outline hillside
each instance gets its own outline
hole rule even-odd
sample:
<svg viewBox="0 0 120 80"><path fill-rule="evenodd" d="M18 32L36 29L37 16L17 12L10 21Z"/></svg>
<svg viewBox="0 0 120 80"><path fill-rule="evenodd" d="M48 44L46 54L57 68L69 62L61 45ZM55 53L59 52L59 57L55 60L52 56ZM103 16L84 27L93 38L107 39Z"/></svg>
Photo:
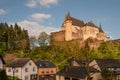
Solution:
<svg viewBox="0 0 120 80"><path fill-rule="evenodd" d="M10 60L15 58L16 57L29 57L34 59L35 61L40 60L52 61L53 62L60 68L64 67L68 62L67 62L70 57L75 57L77 59L85 59L85 55L84 54L81 50L80 43L82 47L83 45L84 47L84 42L72 41L73 42L67 41L69 42L62 42L54 44L49 46L45 46L37 48L33 49L35 50L30 50L26 52L20 51L13 51L5 54L5 57L4 57L7 62L11 61ZM99 45L98 42L95 42L94 45L97 45L97 47L93 47L92 45L91 49L91 53L89 57L90 59L99 58L109 58L120 59L120 40L111 40L109 41L100 43L99 41ZM94 40L91 40L91 43L89 45L93 44Z"/></svg>

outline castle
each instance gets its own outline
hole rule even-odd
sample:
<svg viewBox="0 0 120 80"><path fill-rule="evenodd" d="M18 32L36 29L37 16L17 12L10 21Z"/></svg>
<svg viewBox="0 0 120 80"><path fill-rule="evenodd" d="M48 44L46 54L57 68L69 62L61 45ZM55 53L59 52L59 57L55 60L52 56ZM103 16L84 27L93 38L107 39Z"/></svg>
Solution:
<svg viewBox="0 0 120 80"><path fill-rule="evenodd" d="M84 23L84 21L71 17L70 13L67 13L65 17L64 21L62 25L62 30L57 32L52 32L51 35L51 40L55 42L64 41L69 41L79 39L79 40L83 40L83 41L89 38L97 39L98 40L107 41L108 39L108 38L102 29L101 24L99 27L95 25L95 24L90 21L91 22Z"/></svg>

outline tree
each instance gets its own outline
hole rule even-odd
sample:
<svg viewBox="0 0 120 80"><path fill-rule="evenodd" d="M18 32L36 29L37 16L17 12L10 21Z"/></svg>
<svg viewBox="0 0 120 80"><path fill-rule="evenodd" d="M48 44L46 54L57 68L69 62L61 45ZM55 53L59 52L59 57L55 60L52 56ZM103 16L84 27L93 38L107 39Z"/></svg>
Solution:
<svg viewBox="0 0 120 80"><path fill-rule="evenodd" d="M30 40L30 45L31 49L34 49L35 48L36 38L35 36L31 36L29 40Z"/></svg>
<svg viewBox="0 0 120 80"><path fill-rule="evenodd" d="M1 70L0 73L0 80L8 80L5 70Z"/></svg>
<svg viewBox="0 0 120 80"><path fill-rule="evenodd" d="M86 64L85 63L85 67L87 74L87 80L92 80L91 76L90 72L91 74L90 69L90 68L89 64L91 60L90 61L91 50L89 44L89 40L86 40L85 43L85 45L81 50L85 58Z"/></svg>
<svg viewBox="0 0 120 80"><path fill-rule="evenodd" d="M45 46L49 44L50 40L49 35L45 32L41 32L38 38L38 39L40 46Z"/></svg>

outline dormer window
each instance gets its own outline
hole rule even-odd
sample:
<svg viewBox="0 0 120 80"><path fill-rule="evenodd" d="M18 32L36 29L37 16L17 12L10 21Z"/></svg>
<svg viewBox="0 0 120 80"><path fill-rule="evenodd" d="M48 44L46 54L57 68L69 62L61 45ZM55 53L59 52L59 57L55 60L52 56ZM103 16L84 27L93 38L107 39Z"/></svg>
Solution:
<svg viewBox="0 0 120 80"><path fill-rule="evenodd" d="M44 64L46 65L44 66L49 67L49 64L47 63Z"/></svg>

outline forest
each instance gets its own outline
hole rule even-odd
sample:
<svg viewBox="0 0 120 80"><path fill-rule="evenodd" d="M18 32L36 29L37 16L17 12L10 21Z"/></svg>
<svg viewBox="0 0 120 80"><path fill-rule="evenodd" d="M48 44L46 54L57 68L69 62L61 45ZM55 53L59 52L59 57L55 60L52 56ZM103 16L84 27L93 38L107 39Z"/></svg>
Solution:
<svg viewBox="0 0 120 80"><path fill-rule="evenodd" d="M24 29L20 29L22 28L16 23L13 25L9 25L6 23L0 23L0 55L4 56L8 54L11 54L15 56L16 57L29 57L34 59L35 61L40 60L50 61L56 64L57 67L62 68L66 65L68 64L68 59L72 57L76 58L77 59L85 60L86 59L86 51L88 51L88 48L82 47L82 49L78 43L79 42L75 42L65 41L54 44L51 44L50 41L50 35L44 32L40 33L39 37L37 38L34 36L30 36L28 35L28 31ZM120 59L120 41L119 39L117 40L110 40L106 42L101 42L100 46L96 48L90 48L89 52L88 53L87 57L91 60L98 58L107 58L116 59ZM88 40L89 43L91 43L91 40ZM39 46L36 46L36 44L39 44ZM10 61L5 61L8 62Z"/></svg>

